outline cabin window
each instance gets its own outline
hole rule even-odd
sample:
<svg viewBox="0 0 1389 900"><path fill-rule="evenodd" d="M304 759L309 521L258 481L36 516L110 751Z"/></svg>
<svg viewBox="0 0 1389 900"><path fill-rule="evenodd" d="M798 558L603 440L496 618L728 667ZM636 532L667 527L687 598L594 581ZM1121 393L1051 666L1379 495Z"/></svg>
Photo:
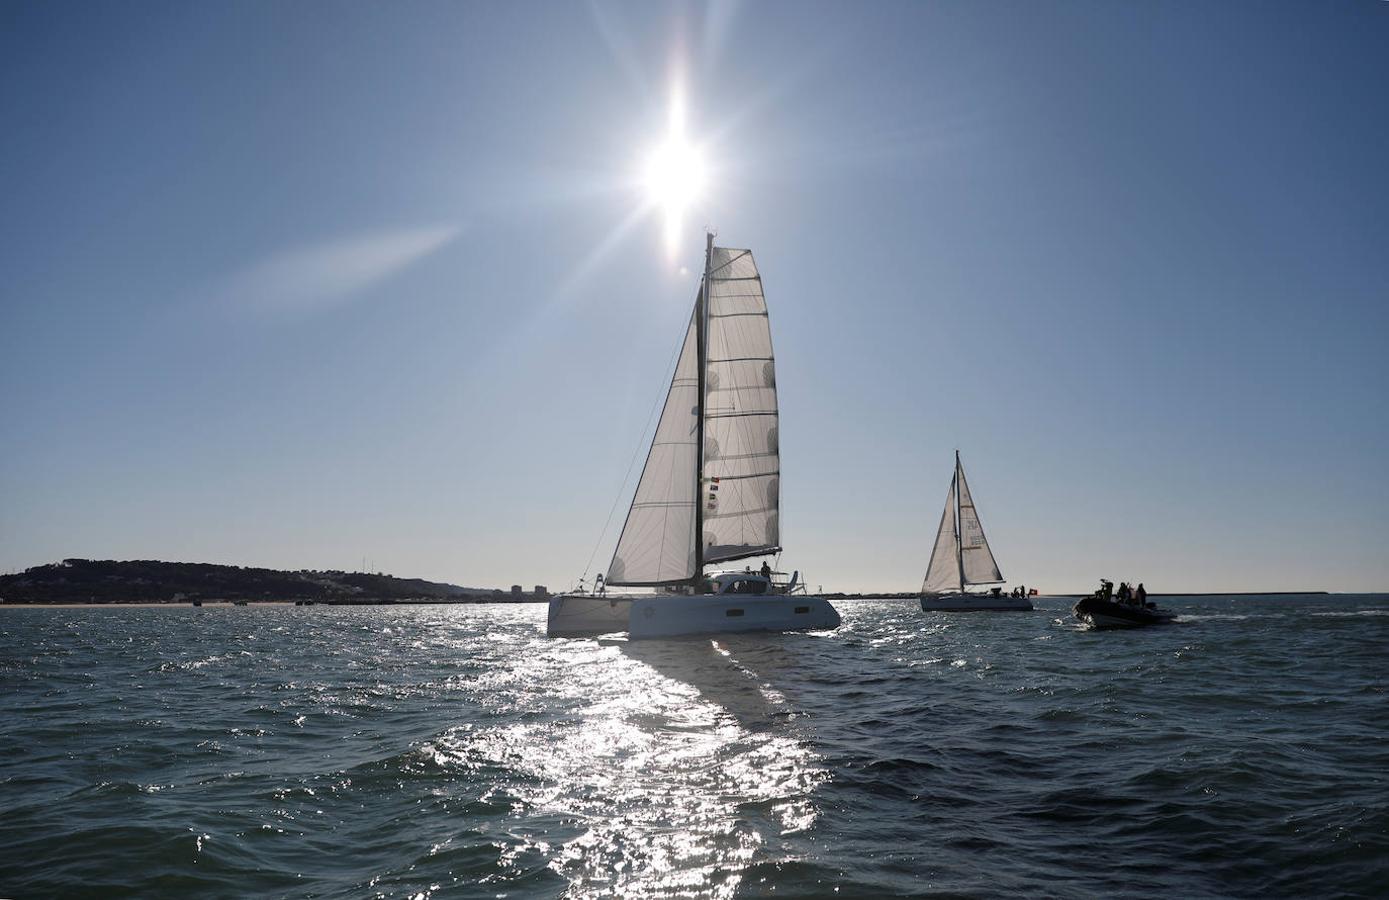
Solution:
<svg viewBox="0 0 1389 900"><path fill-rule="evenodd" d="M726 593L735 594L758 595L765 594L767 586L766 581L755 580L738 580L731 583Z"/></svg>
<svg viewBox="0 0 1389 900"><path fill-rule="evenodd" d="M739 608L730 608L725 611L726 617L740 617L744 615L744 610Z"/></svg>
<svg viewBox="0 0 1389 900"><path fill-rule="evenodd" d="M809 606L799 606L794 609L795 614L805 614L809 613Z"/></svg>

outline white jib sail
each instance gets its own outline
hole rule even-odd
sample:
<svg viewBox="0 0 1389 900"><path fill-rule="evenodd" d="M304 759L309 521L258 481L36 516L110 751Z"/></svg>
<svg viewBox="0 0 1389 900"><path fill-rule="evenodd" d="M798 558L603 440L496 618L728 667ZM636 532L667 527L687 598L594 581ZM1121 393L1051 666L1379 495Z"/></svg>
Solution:
<svg viewBox="0 0 1389 900"><path fill-rule="evenodd" d="M1003 578L986 539L969 491L962 466L958 470L958 477L960 497L960 531L961 553L965 584L986 584L1003 582Z"/></svg>
<svg viewBox="0 0 1389 900"><path fill-rule="evenodd" d="M953 475L934 547L922 589L923 593L941 593L958 591L963 587L957 552L955 528L956 484Z"/></svg>
<svg viewBox="0 0 1389 900"><path fill-rule="evenodd" d="M713 247L710 263L706 387L705 447L702 485L704 558L709 563L743 558L776 551L779 541L779 474L778 413L774 362L767 309L757 268L750 250Z"/></svg>
<svg viewBox="0 0 1389 900"><path fill-rule="evenodd" d="M655 585L690 580L694 575L695 474L697 465L698 361L696 323L692 317L639 484L608 570L608 585Z"/></svg>

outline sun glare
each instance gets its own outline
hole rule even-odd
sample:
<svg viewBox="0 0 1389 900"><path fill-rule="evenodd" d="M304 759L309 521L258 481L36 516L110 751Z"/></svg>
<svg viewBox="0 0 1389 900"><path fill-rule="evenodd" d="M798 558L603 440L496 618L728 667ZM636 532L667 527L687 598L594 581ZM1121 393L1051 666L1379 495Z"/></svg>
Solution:
<svg viewBox="0 0 1389 900"><path fill-rule="evenodd" d="M664 218L665 243L668 253L674 254L678 249L683 219L692 206L701 199L706 185L707 173L703 155L699 147L688 140L685 133L683 96L677 90L672 98L668 131L664 141L649 154L643 176L648 201Z"/></svg>
<svg viewBox="0 0 1389 900"><path fill-rule="evenodd" d="M666 213L683 213L700 194L704 185L705 172L702 158L697 148L680 140L671 140L655 150L648 161L645 180L650 201Z"/></svg>

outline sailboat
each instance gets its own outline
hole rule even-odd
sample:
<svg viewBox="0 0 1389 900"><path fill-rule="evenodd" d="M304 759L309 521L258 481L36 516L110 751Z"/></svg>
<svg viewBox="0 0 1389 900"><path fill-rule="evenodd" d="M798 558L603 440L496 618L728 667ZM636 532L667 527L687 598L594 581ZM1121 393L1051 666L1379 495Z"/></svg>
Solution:
<svg viewBox="0 0 1389 900"><path fill-rule="evenodd" d="M559 595L549 601L547 635L578 636L623 632L634 638L749 631L821 630L838 627L841 616L826 599L806 595L794 576L788 584L748 567L706 574L705 567L779 554L779 473L778 413L773 352L762 282L750 250L715 247L712 233L706 236L704 273L661 417L601 591ZM613 587L653 589L647 594L608 594Z"/></svg>
<svg viewBox="0 0 1389 900"><path fill-rule="evenodd" d="M1001 591L984 594L970 594L966 587L1000 584L1004 581L986 538L969 490L958 451L956 451L955 467L931 558L923 584L921 604L924 611L1028 610L1035 608L1027 598L1003 596Z"/></svg>

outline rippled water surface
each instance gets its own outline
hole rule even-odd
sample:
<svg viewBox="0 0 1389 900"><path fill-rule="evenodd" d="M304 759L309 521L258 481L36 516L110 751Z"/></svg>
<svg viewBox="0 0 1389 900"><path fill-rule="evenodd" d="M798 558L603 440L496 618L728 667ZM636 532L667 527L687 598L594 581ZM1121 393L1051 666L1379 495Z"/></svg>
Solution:
<svg viewBox="0 0 1389 900"><path fill-rule="evenodd" d="M545 639L543 607L0 609L0 896L798 896L933 895L1014 896L1384 896L1389 874L1389 596L1184 599L1165 601L1185 615L1178 625L1118 633L1077 631L1064 600L1042 600L1036 613L925 614L910 602L841 603L845 624L837 633L650 642Z"/></svg>

